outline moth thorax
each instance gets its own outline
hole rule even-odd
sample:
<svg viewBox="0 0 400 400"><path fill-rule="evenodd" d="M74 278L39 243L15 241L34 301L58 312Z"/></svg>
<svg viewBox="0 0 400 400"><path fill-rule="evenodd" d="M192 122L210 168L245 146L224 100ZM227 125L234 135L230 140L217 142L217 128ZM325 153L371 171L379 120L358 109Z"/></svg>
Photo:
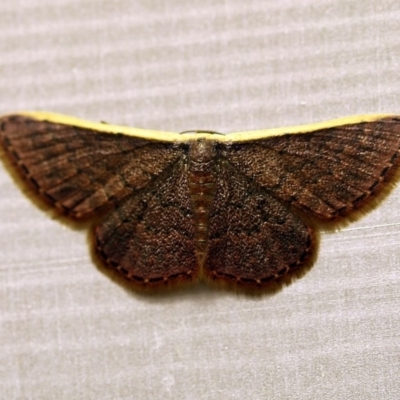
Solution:
<svg viewBox="0 0 400 400"><path fill-rule="evenodd" d="M188 183L194 215L196 234L196 251L197 259L200 265L204 264L205 257L207 252L207 248L209 221L209 214L215 191L215 160L216 152L215 143L209 140L199 139L191 143L189 148Z"/></svg>

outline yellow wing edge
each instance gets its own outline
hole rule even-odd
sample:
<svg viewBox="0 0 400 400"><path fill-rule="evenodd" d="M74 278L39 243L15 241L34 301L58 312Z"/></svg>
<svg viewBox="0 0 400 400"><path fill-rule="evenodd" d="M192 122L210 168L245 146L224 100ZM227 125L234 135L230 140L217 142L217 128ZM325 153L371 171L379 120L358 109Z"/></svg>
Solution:
<svg viewBox="0 0 400 400"><path fill-rule="evenodd" d="M152 140L172 142L184 142L195 139L205 139L223 142L242 142L268 138L290 134L305 134L320 130L351 124L357 124L365 122L372 122L384 118L394 116L394 114L371 114L351 116L317 123L295 126L251 131L235 132L224 135L218 134L199 132L182 133L168 132L114 125L106 123L97 123L65 115L56 113L37 111L24 111L13 113L7 115L17 115L29 117L41 121L46 121L59 124L64 124L111 134L122 134L134 137Z"/></svg>

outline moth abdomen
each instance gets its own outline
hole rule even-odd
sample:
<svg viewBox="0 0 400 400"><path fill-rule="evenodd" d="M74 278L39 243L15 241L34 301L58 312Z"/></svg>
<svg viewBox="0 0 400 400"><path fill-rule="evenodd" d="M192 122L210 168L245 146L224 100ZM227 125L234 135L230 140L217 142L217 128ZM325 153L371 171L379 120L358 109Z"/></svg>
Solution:
<svg viewBox="0 0 400 400"><path fill-rule="evenodd" d="M215 194L215 159L216 151L214 142L209 140L200 139L193 141L190 145L189 153L188 176L188 184L191 201L194 214L196 253L198 263L202 265L206 256L208 243L209 221L210 210Z"/></svg>

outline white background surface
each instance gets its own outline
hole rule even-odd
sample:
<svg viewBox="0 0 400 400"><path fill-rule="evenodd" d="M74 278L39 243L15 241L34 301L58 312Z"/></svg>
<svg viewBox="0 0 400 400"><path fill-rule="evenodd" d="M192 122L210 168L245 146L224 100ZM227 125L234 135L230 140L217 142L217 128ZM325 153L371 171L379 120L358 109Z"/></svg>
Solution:
<svg viewBox="0 0 400 400"><path fill-rule="evenodd" d="M400 185L373 212L337 233L322 233L319 255L314 267L301 279L275 295L252 298L202 287L170 295L147 297L130 292L97 269L91 259L85 231L76 231L53 219L24 196L1 163L0 172L0 399L400 399L400 206ZM132 1L44 0L18 0L0 3L0 114L23 109L37 109L59 112L93 120L175 132L192 129L209 129L225 132L266 128L315 122L352 114L400 111L400 9L396 1L367 2L362 0L282 1Z"/></svg>

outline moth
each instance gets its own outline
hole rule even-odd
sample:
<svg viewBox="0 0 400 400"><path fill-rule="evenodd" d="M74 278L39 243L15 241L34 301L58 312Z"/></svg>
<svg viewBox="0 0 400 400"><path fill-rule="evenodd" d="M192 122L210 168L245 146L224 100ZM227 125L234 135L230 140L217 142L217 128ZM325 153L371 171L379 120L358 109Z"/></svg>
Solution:
<svg viewBox="0 0 400 400"><path fill-rule="evenodd" d="M24 112L0 118L0 141L4 151L19 173L39 197L68 217L75 220L94 219L92 228L96 252L102 262L118 272L138 287L156 288L204 280L247 290L261 290L269 284L295 271L308 262L315 249L315 222L339 221L358 209L379 193L398 168L400 140L400 117L389 115L367 115L296 127L233 133L224 135L206 131L188 131L180 134L139 129L90 122L57 114L41 112Z"/></svg>

